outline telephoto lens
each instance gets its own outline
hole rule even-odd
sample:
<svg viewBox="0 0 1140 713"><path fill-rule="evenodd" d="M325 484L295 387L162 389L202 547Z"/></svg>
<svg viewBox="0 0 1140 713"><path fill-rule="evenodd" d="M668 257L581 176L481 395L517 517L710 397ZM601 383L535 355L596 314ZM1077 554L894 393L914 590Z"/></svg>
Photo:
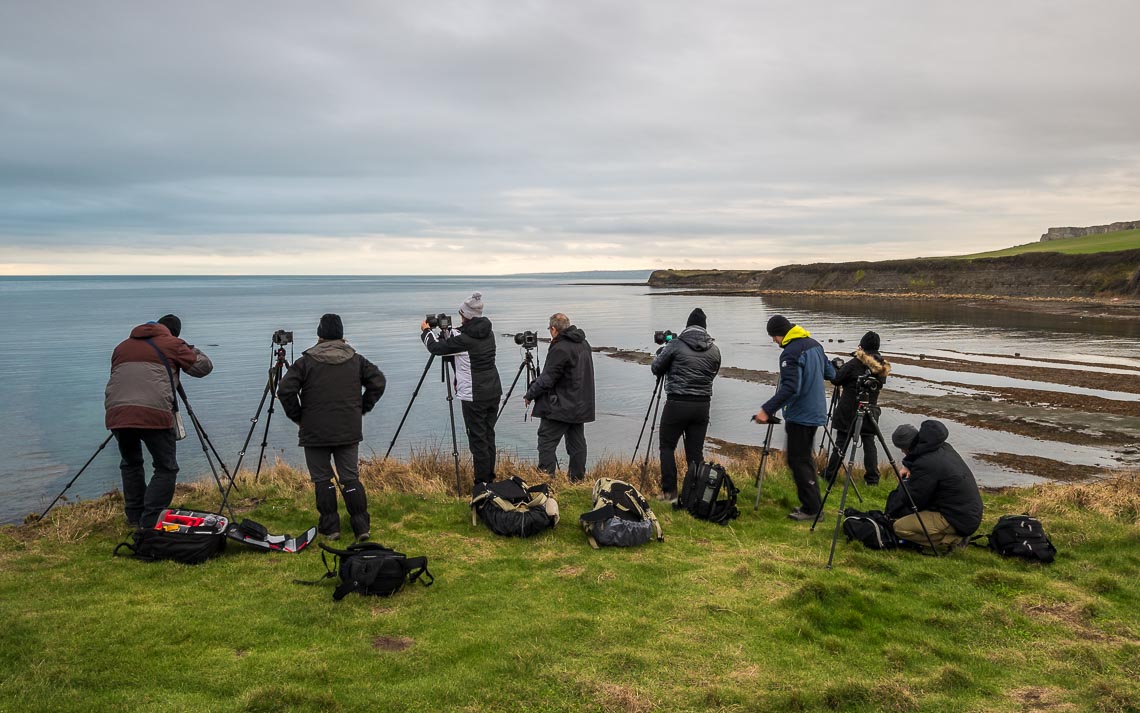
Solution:
<svg viewBox="0 0 1140 713"><path fill-rule="evenodd" d="M526 331L514 334L514 340L516 344L528 349L533 348L537 346L537 333L532 331Z"/></svg>
<svg viewBox="0 0 1140 713"><path fill-rule="evenodd" d="M424 321L428 324L429 328L434 328L438 326L438 321L436 315L431 314L427 314Z"/></svg>

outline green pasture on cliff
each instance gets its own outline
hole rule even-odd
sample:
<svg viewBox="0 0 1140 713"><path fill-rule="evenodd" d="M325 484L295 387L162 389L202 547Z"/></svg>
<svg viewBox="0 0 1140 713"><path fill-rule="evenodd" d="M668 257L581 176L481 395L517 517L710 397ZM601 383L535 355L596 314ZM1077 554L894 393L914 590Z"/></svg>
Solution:
<svg viewBox="0 0 1140 713"><path fill-rule="evenodd" d="M752 477L740 470L742 516L724 528L658 507L667 540L628 550L591 550L576 522L591 498L588 486L561 489L562 523L530 540L504 539L471 524L466 502L449 496L378 492L372 496L373 539L412 555L427 555L435 586L412 585L392 598L331 599L332 584L300 587L293 579L315 579L325 571L316 547L296 555L270 555L237 546L199 567L111 558L111 549L126 533L114 496L59 509L43 524L0 528L0 711L912 711L1137 710L1140 693L1140 542L1135 475L1126 486L1054 486L986 495L986 529L1002 514L1037 508L1061 554L1049 567L1004 558L975 547L939 559L908 552L875 552L840 540L834 570L824 570L835 519L835 499L818 531L784 517L796 497L786 470L767 479L760 511L752 512ZM316 521L307 487L243 484L240 504L274 531L298 532ZM185 506L216 507L216 495L200 487L180 501ZM882 508L886 489L867 489L864 509Z"/></svg>
<svg viewBox="0 0 1140 713"><path fill-rule="evenodd" d="M1044 242L1035 242L999 250L958 256L959 259L971 259L1012 256L1026 253L1051 252L1070 254L1087 254L1140 249L1140 230L1128 230L1110 233L1073 238L1067 238Z"/></svg>

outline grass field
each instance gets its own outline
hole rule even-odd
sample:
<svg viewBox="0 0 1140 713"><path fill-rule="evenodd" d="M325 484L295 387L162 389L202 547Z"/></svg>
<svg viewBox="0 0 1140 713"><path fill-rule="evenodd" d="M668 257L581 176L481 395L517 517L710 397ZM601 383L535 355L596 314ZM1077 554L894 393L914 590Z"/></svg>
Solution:
<svg viewBox="0 0 1140 713"><path fill-rule="evenodd" d="M1140 230L1128 230L1098 235L1063 239L1045 242L1034 242L999 250L960 256L959 259L970 259L1008 256L1034 252L1056 252L1068 254L1085 254L1140 249Z"/></svg>
<svg viewBox="0 0 1140 713"><path fill-rule="evenodd" d="M725 528L657 507L667 540L630 550L591 550L576 520L589 506L589 488L557 481L563 521L557 528L525 541L497 537L471 522L465 501L448 495L447 460L436 456L382 471L374 465L363 469L371 494L374 539L412 555L427 555L437 583L430 588L413 585L389 599L356 596L333 603L331 586L300 587L292 579L315 579L324 571L316 547L296 555L268 555L234 545L224 556L197 567L110 557L110 550L126 533L117 497L57 509L43 524L0 528L0 709L7 711L669 711L1136 711L1140 692L1140 483L1135 475L1088 486L1050 486L986 496L986 531L1000 514L1035 510L1061 553L1050 567L1001 558L978 547L937 559L906 552L874 552L840 541L833 571L824 570L836 507L816 532L785 518L795 491L782 465L768 475L759 512L752 511L754 460L731 463L741 492L741 517ZM280 466L258 484L243 482L239 506L275 532L302 530L315 522L306 476ZM177 503L216 508L217 494L199 485L182 491ZM597 470L637 480L636 469L610 462ZM872 489L863 508L882 507L887 488Z"/></svg>

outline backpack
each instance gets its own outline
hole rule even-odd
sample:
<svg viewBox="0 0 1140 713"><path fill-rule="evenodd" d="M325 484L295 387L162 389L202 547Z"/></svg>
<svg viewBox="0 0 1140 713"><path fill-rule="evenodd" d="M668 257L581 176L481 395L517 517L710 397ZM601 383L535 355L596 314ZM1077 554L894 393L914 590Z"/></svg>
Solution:
<svg viewBox="0 0 1140 713"><path fill-rule="evenodd" d="M699 463L694 461L690 464L683 483L681 493L674 505L674 509L684 509L694 517L727 526L728 521L739 516L739 511L736 506L738 490L723 467L714 463Z"/></svg>
<svg viewBox="0 0 1140 713"><path fill-rule="evenodd" d="M154 528L138 529L132 534L132 541L120 543L113 551L113 555L118 556L121 549L126 548L134 558L151 562L163 560L172 560L186 564L199 564L224 552L226 541L226 532L229 526L227 518L221 514L188 510L166 509L160 516Z"/></svg>
<svg viewBox="0 0 1140 713"><path fill-rule="evenodd" d="M1045 563L1052 563L1057 551L1045 533L1041 521L1026 514L1001 516L989 535L977 535L971 538L971 543L983 538L987 539L989 549L1000 555L1010 557L1014 556Z"/></svg>
<svg viewBox="0 0 1140 713"><path fill-rule="evenodd" d="M845 512L842 528L848 542L856 539L869 549L882 550L896 549L899 545L899 539L895 534L889 518L881 511L876 510L864 512L848 508Z"/></svg>
<svg viewBox="0 0 1140 713"><path fill-rule="evenodd" d="M504 480L489 482L476 482L471 502L472 524L476 523L481 518L494 533L505 536L529 537L557 524L559 517L558 504L551 494L549 485L528 486L518 475Z"/></svg>
<svg viewBox="0 0 1140 713"><path fill-rule="evenodd" d="M313 581L294 580L296 584L314 585L328 578L339 577L340 581L333 593L333 601L339 601L352 592L358 592L363 595L390 596L401 590L406 582L420 581L426 587L434 583L434 576L427 570L427 557L409 558L404 554L373 542L353 543L345 549L335 549L322 542L318 545L322 550L322 560L327 571L320 579ZM333 564L329 564L326 553L333 554Z"/></svg>
<svg viewBox="0 0 1140 713"><path fill-rule="evenodd" d="M593 489L594 509L580 516L580 522L592 547L596 549L603 545L625 547L643 544L653 538L663 542L662 530L646 499L633 485L619 480L604 478L596 480Z"/></svg>

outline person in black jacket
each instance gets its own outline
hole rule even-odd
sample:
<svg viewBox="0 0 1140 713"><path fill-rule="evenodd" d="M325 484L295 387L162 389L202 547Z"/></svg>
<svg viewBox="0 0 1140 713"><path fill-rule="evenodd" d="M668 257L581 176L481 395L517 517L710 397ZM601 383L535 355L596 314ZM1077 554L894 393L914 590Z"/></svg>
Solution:
<svg viewBox="0 0 1140 713"><path fill-rule="evenodd" d="M655 376L664 376L665 405L660 420L660 449L662 500L671 501L677 498L677 471L675 451L678 441L683 433L687 463L700 463L703 459L703 446L708 426L713 381L721 365L720 351L706 330L707 320L704 311L697 307L689 315L686 328L659 351L650 367Z"/></svg>
<svg viewBox="0 0 1140 713"><path fill-rule="evenodd" d="M474 481L488 483L495 479L497 410L502 392L501 380L496 363L496 344L491 321L482 315L484 307L481 292L475 292L460 305L461 326L437 338L432 332L426 321L421 324L421 338L431 354L454 357L455 379L454 387L461 404L463 420L473 461Z"/></svg>
<svg viewBox="0 0 1140 713"><path fill-rule="evenodd" d="M583 331L573 325L565 314L557 313L550 317L549 328L552 339L542 373L529 387L524 397L524 404L536 403L532 415L541 419L538 436L539 469L553 475L557 467L555 452L561 439L565 436L569 463L568 475L571 481L578 482L584 480L587 451L583 424L595 420L595 395L592 351Z"/></svg>
<svg viewBox="0 0 1140 713"><path fill-rule="evenodd" d="M362 415L371 411L385 391L386 381L382 372L345 342L341 318L335 314L326 314L321 317L317 332L318 342L293 363L278 385L277 395L288 418L299 425L299 445L304 448L307 466L314 485L319 516L318 531L332 541L340 537L340 528L333 463L355 536L358 541L368 540L370 533L370 519L364 487L359 479L358 460L359 443L363 440Z"/></svg>
<svg viewBox="0 0 1140 713"><path fill-rule="evenodd" d="M856 414L859 389L857 385L858 380L868 374L873 375L881 389L890 373L890 365L879 352L880 338L877 333L869 331L861 339L857 350L851 354L853 358L839 367L831 382L842 389L833 413L831 425L835 432L835 448L830 456L825 475L828 481L834 480L847 451ZM865 470L864 480L867 485L873 486L879 484L879 477L875 429L869 418L864 418L860 432ZM877 420L882 411L877 405L879 390L869 391L870 414Z"/></svg>
<svg viewBox="0 0 1140 713"><path fill-rule="evenodd" d="M954 448L947 443L948 428L937 420L925 420L917 430L911 425L900 425L892 435L892 442L903 452L902 473L922 521L920 525L901 487L890 493L887 499L885 514L894 521L893 526L897 537L919 545L927 543L922 524L936 546L960 545L979 528L983 513L983 504L973 473Z"/></svg>

